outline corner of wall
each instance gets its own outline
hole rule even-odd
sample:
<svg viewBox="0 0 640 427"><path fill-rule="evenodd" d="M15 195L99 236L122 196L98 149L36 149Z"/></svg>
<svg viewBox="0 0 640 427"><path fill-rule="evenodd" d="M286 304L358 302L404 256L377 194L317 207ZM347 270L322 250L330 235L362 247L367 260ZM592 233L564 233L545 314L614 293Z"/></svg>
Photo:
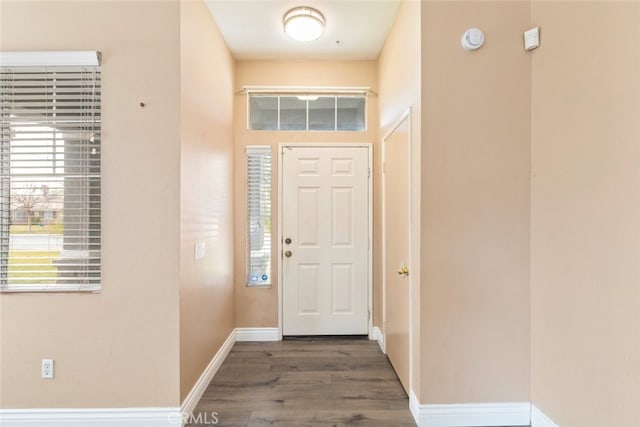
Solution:
<svg viewBox="0 0 640 427"><path fill-rule="evenodd" d="M183 401L213 356L223 346L227 337L235 328L234 309L234 196L233 117L235 62L204 1L180 2L181 18L180 36L181 94L181 184L180 329L180 397Z"/></svg>

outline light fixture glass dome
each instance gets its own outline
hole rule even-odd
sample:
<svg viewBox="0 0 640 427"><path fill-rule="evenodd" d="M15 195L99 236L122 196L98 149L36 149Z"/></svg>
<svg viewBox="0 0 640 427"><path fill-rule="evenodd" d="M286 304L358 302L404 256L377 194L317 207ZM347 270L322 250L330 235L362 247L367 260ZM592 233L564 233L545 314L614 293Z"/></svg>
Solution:
<svg viewBox="0 0 640 427"><path fill-rule="evenodd" d="M325 22L324 16L317 10L313 8L303 6L291 9L284 15L283 22L284 31L288 36L297 41L306 42L318 39L323 33Z"/></svg>

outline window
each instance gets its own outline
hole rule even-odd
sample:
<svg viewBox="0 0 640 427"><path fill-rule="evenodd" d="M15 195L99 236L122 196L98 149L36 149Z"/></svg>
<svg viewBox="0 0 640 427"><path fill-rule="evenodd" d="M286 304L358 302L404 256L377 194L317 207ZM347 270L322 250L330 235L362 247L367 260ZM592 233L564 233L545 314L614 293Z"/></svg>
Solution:
<svg viewBox="0 0 640 427"><path fill-rule="evenodd" d="M313 100L309 100L309 109L308 126L309 130L320 130L329 131L336 130L336 98L334 97L323 96Z"/></svg>
<svg viewBox="0 0 640 427"><path fill-rule="evenodd" d="M247 256L248 286L262 286L271 284L271 243L272 239L271 206L271 147L261 147L249 146L247 150L247 199L248 229Z"/></svg>
<svg viewBox="0 0 640 427"><path fill-rule="evenodd" d="M248 103L249 129L254 130L342 131L366 131L365 109L366 99L364 94L333 95L329 94L295 94L279 95L250 93Z"/></svg>
<svg viewBox="0 0 640 427"><path fill-rule="evenodd" d="M99 290L101 282L101 76L98 52L38 52L34 53L3 53L0 57L0 219L0 291L62 291Z"/></svg>
<svg viewBox="0 0 640 427"><path fill-rule="evenodd" d="M249 127L253 130L268 130L277 129L278 119L278 106L279 98L276 96L249 96L249 102L250 120Z"/></svg>
<svg viewBox="0 0 640 427"><path fill-rule="evenodd" d="M365 107L364 98L352 97L341 97L336 99L336 118L337 122L336 129L345 131L352 130L364 130L365 126Z"/></svg>
<svg viewBox="0 0 640 427"><path fill-rule="evenodd" d="M14 210L13 213L14 214L13 216L16 221L26 221L27 219L27 212L23 210Z"/></svg>
<svg viewBox="0 0 640 427"><path fill-rule="evenodd" d="M296 97L284 96L280 98L279 117L280 115L279 124L279 130L307 130L307 102L309 101L299 99Z"/></svg>

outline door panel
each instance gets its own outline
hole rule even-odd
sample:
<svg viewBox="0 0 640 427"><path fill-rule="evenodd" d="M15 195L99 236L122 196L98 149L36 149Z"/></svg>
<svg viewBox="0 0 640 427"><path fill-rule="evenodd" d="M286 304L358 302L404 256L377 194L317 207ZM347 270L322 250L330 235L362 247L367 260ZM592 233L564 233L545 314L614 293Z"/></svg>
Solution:
<svg viewBox="0 0 640 427"><path fill-rule="evenodd" d="M283 244L282 273L282 291L283 335L322 335L367 334L369 321L368 299L369 267L368 263L369 215L369 150L365 147L294 147L283 147L281 164L282 170L282 232Z"/></svg>
<svg viewBox="0 0 640 427"><path fill-rule="evenodd" d="M298 199L297 203L298 211L297 228L300 241L300 247L311 248L316 248L320 245L319 238L319 226L318 222L319 200L319 188L298 188Z"/></svg>
<svg viewBox="0 0 640 427"><path fill-rule="evenodd" d="M386 352L407 393L409 388L409 275L400 274L401 269L409 266L410 245L409 234L410 204L409 193L410 189L409 146L410 138L409 133L410 129L408 115L383 142L384 148L384 199L383 203L384 215L384 278L385 320L384 331Z"/></svg>

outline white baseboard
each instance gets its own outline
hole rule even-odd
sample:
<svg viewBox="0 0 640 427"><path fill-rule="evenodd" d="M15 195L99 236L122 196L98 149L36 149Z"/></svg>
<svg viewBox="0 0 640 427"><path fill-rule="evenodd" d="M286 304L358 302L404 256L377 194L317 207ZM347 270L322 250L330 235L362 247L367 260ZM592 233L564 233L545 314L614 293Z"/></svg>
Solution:
<svg viewBox="0 0 640 427"><path fill-rule="evenodd" d="M374 326L372 330L371 340L376 340L380 348L383 353L385 352L384 341L384 336L378 326Z"/></svg>
<svg viewBox="0 0 640 427"><path fill-rule="evenodd" d="M417 426L420 426L420 406L421 406L413 390L410 390L409 397L409 408L412 415Z"/></svg>
<svg viewBox="0 0 640 427"><path fill-rule="evenodd" d="M0 410L0 426L5 427L45 427L84 427L88 426L95 427L175 427L181 425L180 407L161 408L133 408L85 409L8 409Z"/></svg>
<svg viewBox="0 0 640 427"><path fill-rule="evenodd" d="M532 405L531 410L531 427L560 427L549 418L534 405Z"/></svg>
<svg viewBox="0 0 640 427"><path fill-rule="evenodd" d="M181 411L184 413L192 413L212 379L228 355L236 340L236 331L233 330L219 349L194 385L189 393L181 405Z"/></svg>
<svg viewBox="0 0 640 427"><path fill-rule="evenodd" d="M419 427L470 427L475 426L479 427L486 426L528 426L531 419L531 406L529 402L507 403L460 404L419 404L412 390L409 404L411 412Z"/></svg>
<svg viewBox="0 0 640 427"><path fill-rule="evenodd" d="M235 328L236 341L280 341L279 333L279 329L277 328Z"/></svg>

